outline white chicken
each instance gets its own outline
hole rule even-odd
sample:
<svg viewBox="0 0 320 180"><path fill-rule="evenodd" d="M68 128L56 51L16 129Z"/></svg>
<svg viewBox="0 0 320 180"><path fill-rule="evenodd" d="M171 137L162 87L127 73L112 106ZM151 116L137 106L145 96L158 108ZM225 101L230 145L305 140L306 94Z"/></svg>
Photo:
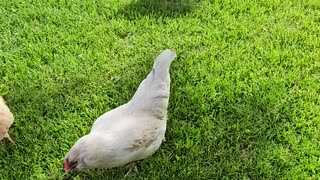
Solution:
<svg viewBox="0 0 320 180"><path fill-rule="evenodd" d="M165 138L167 115L167 109L169 100L170 88L170 79L169 70L171 63L176 58L176 53L167 49L160 54L155 60L152 71L148 74L147 78L142 81L133 97L129 102L102 115L95 121L89 134L82 137L78 140L65 157L64 163L67 174L70 170L75 170L79 171L84 169L95 168L110 168L120 166L147 158L156 152ZM136 170L136 166L131 166L129 171Z"/></svg>

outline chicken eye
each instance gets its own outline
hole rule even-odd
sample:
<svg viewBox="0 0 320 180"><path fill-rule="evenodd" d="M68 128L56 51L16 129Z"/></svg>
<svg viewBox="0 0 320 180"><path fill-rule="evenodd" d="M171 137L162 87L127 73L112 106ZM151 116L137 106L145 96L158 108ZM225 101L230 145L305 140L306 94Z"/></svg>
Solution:
<svg viewBox="0 0 320 180"><path fill-rule="evenodd" d="M70 168L73 169L77 166L78 162L79 161L73 161L75 162L70 162L69 165Z"/></svg>

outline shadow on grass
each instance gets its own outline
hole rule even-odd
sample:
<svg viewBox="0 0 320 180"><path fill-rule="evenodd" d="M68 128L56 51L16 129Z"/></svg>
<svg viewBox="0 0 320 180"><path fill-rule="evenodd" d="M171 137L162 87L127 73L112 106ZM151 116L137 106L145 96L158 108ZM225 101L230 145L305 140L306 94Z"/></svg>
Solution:
<svg viewBox="0 0 320 180"><path fill-rule="evenodd" d="M145 16L166 17L170 17L172 18L185 15L194 10L197 5L200 1L201 0L137 0L133 1L122 9L120 9L118 14L124 16L129 19L135 19L136 17Z"/></svg>

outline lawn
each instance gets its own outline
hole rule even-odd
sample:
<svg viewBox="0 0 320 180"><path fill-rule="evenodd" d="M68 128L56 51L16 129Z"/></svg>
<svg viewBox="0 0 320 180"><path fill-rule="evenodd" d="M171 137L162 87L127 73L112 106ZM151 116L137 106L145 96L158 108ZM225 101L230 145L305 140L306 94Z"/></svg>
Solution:
<svg viewBox="0 0 320 180"><path fill-rule="evenodd" d="M156 154L140 163L138 174L131 174L125 179L316 179L320 177L320 0L137 0L54 1L0 0L0 94L4 96L15 117L15 121L9 132L15 144L0 141L0 179L122 179L126 172L125 166L108 170L93 170L65 175L63 167L63 158L78 138L88 133L94 120L105 112L127 102L131 98L139 84L151 69L155 57L166 48L176 51L178 57L171 66L171 89L166 140Z"/></svg>

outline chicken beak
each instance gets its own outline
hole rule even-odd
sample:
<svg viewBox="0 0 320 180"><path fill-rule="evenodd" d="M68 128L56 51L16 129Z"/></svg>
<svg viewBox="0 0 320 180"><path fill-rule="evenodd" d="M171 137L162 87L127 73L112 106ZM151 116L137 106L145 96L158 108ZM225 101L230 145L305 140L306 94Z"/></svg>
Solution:
<svg viewBox="0 0 320 180"><path fill-rule="evenodd" d="M66 159L64 162L65 173L66 173L67 175L70 170L70 166L69 168L68 161Z"/></svg>

